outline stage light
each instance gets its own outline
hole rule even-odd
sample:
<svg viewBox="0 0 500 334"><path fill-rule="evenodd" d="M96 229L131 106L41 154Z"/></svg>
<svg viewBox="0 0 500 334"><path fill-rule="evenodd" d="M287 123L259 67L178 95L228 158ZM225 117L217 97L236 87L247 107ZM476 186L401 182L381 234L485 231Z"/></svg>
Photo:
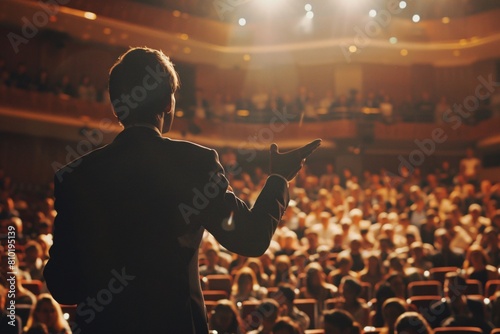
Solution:
<svg viewBox="0 0 500 334"><path fill-rule="evenodd" d="M314 13L312 11L308 11L306 14L306 16L308 19L312 19L314 17Z"/></svg>
<svg viewBox="0 0 500 334"><path fill-rule="evenodd" d="M91 20L96 20L96 16L97 17L95 13L91 12L85 12L84 15L85 18Z"/></svg>
<svg viewBox="0 0 500 334"><path fill-rule="evenodd" d="M448 17L443 17L442 20L443 25L444 24L448 24L450 22L450 18Z"/></svg>
<svg viewBox="0 0 500 334"><path fill-rule="evenodd" d="M377 15L377 11L375 9L371 9L369 12L369 16L373 18Z"/></svg>
<svg viewBox="0 0 500 334"><path fill-rule="evenodd" d="M400 52L401 56L405 57L406 56L408 55L408 50L406 49L402 49Z"/></svg>
<svg viewBox="0 0 500 334"><path fill-rule="evenodd" d="M399 40L395 37L390 37L389 40L390 44L396 44L398 41Z"/></svg>
<svg viewBox="0 0 500 334"><path fill-rule="evenodd" d="M305 11L309 12L312 11L312 5L308 3L304 6Z"/></svg>
<svg viewBox="0 0 500 334"><path fill-rule="evenodd" d="M420 16L418 14L414 14L416 15L413 15L412 20L414 23L418 23L420 20Z"/></svg>
<svg viewBox="0 0 500 334"><path fill-rule="evenodd" d="M407 5L406 1L400 1L399 3L399 7L402 9L406 8L407 6Z"/></svg>
<svg viewBox="0 0 500 334"><path fill-rule="evenodd" d="M348 52L355 53L357 51L357 47L355 45L351 45L352 46L349 46L348 50L350 51Z"/></svg>
<svg viewBox="0 0 500 334"><path fill-rule="evenodd" d="M239 25L241 26L245 26L246 24L246 19L244 18L240 18L238 21Z"/></svg>

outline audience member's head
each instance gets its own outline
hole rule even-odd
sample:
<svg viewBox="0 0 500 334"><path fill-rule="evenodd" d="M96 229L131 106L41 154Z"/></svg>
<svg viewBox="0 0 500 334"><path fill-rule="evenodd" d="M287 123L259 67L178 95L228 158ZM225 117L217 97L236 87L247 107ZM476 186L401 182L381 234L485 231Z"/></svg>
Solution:
<svg viewBox="0 0 500 334"><path fill-rule="evenodd" d="M272 333L275 334L301 334L300 328L299 327L291 318L287 317L282 317L276 322L272 328Z"/></svg>
<svg viewBox="0 0 500 334"><path fill-rule="evenodd" d="M239 313L234 303L227 299L219 300L217 304L212 311L209 323L209 328L218 332L219 333L240 333L242 328Z"/></svg>
<svg viewBox="0 0 500 334"><path fill-rule="evenodd" d="M27 331L34 325L38 323L42 323L48 328L49 332L60 333L69 328L67 321L64 319L62 310L59 304L54 300L50 294L44 294L39 295L37 299L36 303L32 309L29 317L26 324L25 330Z"/></svg>
<svg viewBox="0 0 500 334"><path fill-rule="evenodd" d="M383 317L385 322L385 326L391 331L394 327L396 321L398 317L402 314L407 311L406 303L403 299L397 298L389 298L383 303L382 310Z"/></svg>
<svg viewBox="0 0 500 334"><path fill-rule="evenodd" d="M325 334L351 334L354 327L354 320L350 313L346 311L338 309L335 309L324 312L324 326Z"/></svg>
<svg viewBox="0 0 500 334"><path fill-rule="evenodd" d="M395 324L394 328L396 334L432 334L433 332L431 328L425 319L422 315L416 312L405 312L398 317Z"/></svg>

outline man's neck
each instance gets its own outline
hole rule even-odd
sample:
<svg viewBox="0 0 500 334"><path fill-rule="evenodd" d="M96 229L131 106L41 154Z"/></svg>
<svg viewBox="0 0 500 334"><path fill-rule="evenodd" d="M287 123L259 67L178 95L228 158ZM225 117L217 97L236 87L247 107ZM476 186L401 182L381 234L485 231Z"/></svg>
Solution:
<svg viewBox="0 0 500 334"><path fill-rule="evenodd" d="M161 132L158 126L150 123L133 123L135 124L128 125L126 128L126 129L136 127L142 127L149 128L155 131L161 136Z"/></svg>

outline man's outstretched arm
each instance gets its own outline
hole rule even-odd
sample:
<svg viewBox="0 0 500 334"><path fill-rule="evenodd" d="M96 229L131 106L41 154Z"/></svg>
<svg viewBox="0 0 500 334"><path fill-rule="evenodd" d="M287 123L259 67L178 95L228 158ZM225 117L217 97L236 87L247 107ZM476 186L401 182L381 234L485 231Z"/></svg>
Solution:
<svg viewBox="0 0 500 334"><path fill-rule="evenodd" d="M233 252L247 256L260 256L267 250L273 235L289 202L288 181L294 178L302 166L306 158L320 145L321 141L316 140L298 149L285 153L279 153L276 144L271 145L270 174L256 202L251 209L231 191L227 190L228 182L224 175L223 170L214 151L215 171L210 181L225 186L219 197L213 199L209 205L209 209L203 214L202 224L224 247Z"/></svg>

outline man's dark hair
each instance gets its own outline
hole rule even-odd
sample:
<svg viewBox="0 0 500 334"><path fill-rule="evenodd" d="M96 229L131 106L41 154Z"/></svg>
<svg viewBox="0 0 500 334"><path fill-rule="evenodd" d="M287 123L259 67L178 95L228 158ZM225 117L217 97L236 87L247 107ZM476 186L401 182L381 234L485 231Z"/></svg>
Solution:
<svg viewBox="0 0 500 334"><path fill-rule="evenodd" d="M110 71L109 78L109 92L114 111L117 117L124 126L138 122L155 123L157 119L164 111L169 109L172 102L172 96L179 87L179 78L170 59L160 51L144 47L132 48L122 55L113 66Z"/></svg>
<svg viewBox="0 0 500 334"><path fill-rule="evenodd" d="M348 329L352 329L354 325L354 320L352 316L346 311L339 309L335 309L324 312L324 322L329 324L342 331Z"/></svg>

